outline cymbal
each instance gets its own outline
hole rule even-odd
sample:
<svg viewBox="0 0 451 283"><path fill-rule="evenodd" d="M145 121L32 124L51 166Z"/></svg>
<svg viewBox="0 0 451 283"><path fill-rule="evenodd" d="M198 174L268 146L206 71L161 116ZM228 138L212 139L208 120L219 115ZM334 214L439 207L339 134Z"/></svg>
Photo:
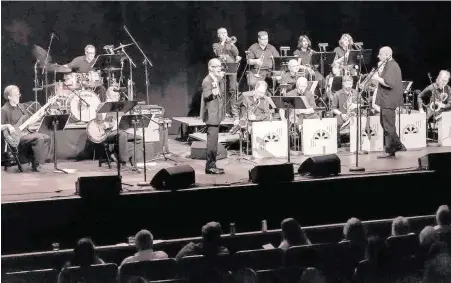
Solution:
<svg viewBox="0 0 451 283"><path fill-rule="evenodd" d="M45 70L48 72L66 73L69 73L73 71L69 68L62 65L54 64L48 64L45 66Z"/></svg>
<svg viewBox="0 0 451 283"><path fill-rule="evenodd" d="M135 43L132 43L128 44L124 44L126 45L121 44L121 45L113 49L114 51L120 49L134 44Z"/></svg>

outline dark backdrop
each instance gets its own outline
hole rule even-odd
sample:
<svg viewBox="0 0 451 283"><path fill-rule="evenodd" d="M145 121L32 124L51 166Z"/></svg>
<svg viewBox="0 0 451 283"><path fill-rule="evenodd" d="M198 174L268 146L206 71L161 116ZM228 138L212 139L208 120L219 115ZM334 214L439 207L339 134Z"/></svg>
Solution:
<svg viewBox="0 0 451 283"><path fill-rule="evenodd" d="M277 47L290 46L294 51L299 34L308 34L317 50L318 42L329 42L329 51L336 46L342 33L350 33L356 41L364 41L364 48L373 48L373 66L378 49L385 45L391 46L401 66L404 80L414 80L414 88L421 89L428 83L427 72L435 76L440 69L449 69L451 64L451 26L448 21L451 10L451 2L322 2L315 2L32 2L2 2L2 90L6 84L15 83L21 86L25 102L33 99L32 87L33 79L33 60L26 56L27 48L22 44L13 43L11 32L5 28L15 19L25 21L29 27L29 44L36 43L47 49L51 31L59 36L52 46L53 62L64 63L83 53L84 46L93 43L99 52L104 45L130 42L121 26L126 25L154 65L150 70L150 103L164 106L168 117L198 114L199 89L201 80L206 74L206 64L212 55L211 45L216 38L216 28L225 26L231 35L238 37L237 45L243 58L244 52L256 39L256 33L260 30L267 30L270 35L270 42ZM133 73L140 99L145 99L144 68L140 65ZM142 57L136 48L132 47L127 50L136 63L141 63ZM178 128L174 125L172 131Z"/></svg>

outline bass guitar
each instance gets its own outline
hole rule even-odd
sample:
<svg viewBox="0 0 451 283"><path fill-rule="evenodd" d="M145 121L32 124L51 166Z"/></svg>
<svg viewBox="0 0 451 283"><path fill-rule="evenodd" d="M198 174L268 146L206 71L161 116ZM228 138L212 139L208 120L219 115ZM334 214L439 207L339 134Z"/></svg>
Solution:
<svg viewBox="0 0 451 283"><path fill-rule="evenodd" d="M40 120L45 114L45 112L49 106L56 102L56 100L60 98L61 95L55 95L47 101L47 103L43 106L36 112L32 116L27 119L27 115L23 115L15 125L13 125L15 132L11 133L7 130L3 131L5 141L12 147L16 147L19 145L21 137L29 133L28 128L30 125Z"/></svg>

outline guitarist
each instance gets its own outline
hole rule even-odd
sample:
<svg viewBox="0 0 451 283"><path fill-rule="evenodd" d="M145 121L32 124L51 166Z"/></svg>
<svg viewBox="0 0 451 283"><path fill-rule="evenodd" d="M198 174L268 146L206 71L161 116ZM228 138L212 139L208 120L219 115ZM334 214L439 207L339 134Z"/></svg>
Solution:
<svg viewBox="0 0 451 283"><path fill-rule="evenodd" d="M1 131L9 131L9 133L13 133L16 131L15 126L18 127L28 118L24 109L19 103L21 95L19 88L14 85L8 85L4 91L4 98L8 101L1 107ZM32 168L32 172L39 172L39 164L44 164L49 152L51 140L49 136L44 134L36 132L32 133L31 132L21 137L19 147L19 151L25 150L31 147L33 153L31 158Z"/></svg>
<svg viewBox="0 0 451 283"><path fill-rule="evenodd" d="M135 136L123 130L117 130L116 117L116 113L111 113L101 114L97 113L97 119L101 121L103 126L105 127L106 131L110 131L107 136L105 142L114 146L114 151L117 151L117 146L119 147L119 158L122 166L126 165L128 160L132 164L133 156L133 140L135 139L138 146L142 141L142 137L137 135ZM121 100L121 96L119 91L115 91L114 88L109 88L106 94L106 102L115 102ZM119 120L123 114L124 113L119 113ZM119 141L118 146L117 143L117 135ZM113 160L117 160L113 156L111 156ZM103 104L101 104L98 109L100 109Z"/></svg>
<svg viewBox="0 0 451 283"><path fill-rule="evenodd" d="M440 110L437 115L444 111L451 111L451 87L448 85L450 77L450 72L442 69L436 79L436 82L430 85L423 90L418 96L418 108L420 113L424 113L424 100L429 99L434 104L434 91L436 95L436 99L440 99L440 95L443 93L447 93L447 98L443 101L439 102ZM428 117L432 117L432 110L427 107Z"/></svg>

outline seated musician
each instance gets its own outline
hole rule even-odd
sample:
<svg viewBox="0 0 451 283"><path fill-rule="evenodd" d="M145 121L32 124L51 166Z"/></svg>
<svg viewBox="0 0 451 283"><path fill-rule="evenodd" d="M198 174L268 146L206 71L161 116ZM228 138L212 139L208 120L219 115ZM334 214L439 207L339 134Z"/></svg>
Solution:
<svg viewBox="0 0 451 283"><path fill-rule="evenodd" d="M22 119L22 123L26 121L27 117L22 116L27 116L25 108L19 103L21 95L19 88L14 85L8 85L4 91L4 97L7 101L1 108L1 131L7 131L12 134L16 132L15 126L17 127L21 125L15 125ZM44 134L35 132L33 133L30 132L20 138L20 143L18 147L19 152L26 150L31 147L32 153L33 153L31 157L32 171L39 172L39 164L44 164L49 152L51 140L49 136Z"/></svg>
<svg viewBox="0 0 451 283"><path fill-rule="evenodd" d="M314 94L311 91L307 90L308 83L307 78L301 77L296 80L296 89L292 90L286 94L289 96L305 96L307 101L308 101L308 105L306 105L307 109L296 109L293 111L289 111L293 114L290 114L290 120L300 126L302 126L303 119L316 119L320 117L315 113L314 109L317 107ZM285 113L284 109L280 109L279 112L283 120L288 118ZM296 116L296 119L292 118Z"/></svg>
<svg viewBox="0 0 451 283"><path fill-rule="evenodd" d="M424 113L424 100L428 100L432 103L436 102L440 109L436 115L446 111L451 111L451 88L448 84L450 79L450 72L442 69L436 79L436 82L430 85L423 90L418 96L418 108L420 113ZM427 111L429 115L428 116L432 117L433 112L431 108L427 107ZM434 92L436 95L435 99L439 101L434 101Z"/></svg>
<svg viewBox="0 0 451 283"><path fill-rule="evenodd" d="M334 90L332 88L333 79L336 77L340 77L341 75L340 63L335 62L331 64L331 73L327 76L325 80L326 84L326 94L329 99L333 99L334 94Z"/></svg>
<svg viewBox="0 0 451 283"><path fill-rule="evenodd" d="M299 57L300 68L304 70L309 73L313 77L314 75L314 80L318 81L320 87L323 88L324 86L324 78L321 74L321 73L316 70L312 69L311 61L312 53L316 53L311 47L311 42L309 38L305 35L302 35L299 37L297 49L294 51L293 55Z"/></svg>
<svg viewBox="0 0 451 283"><path fill-rule="evenodd" d="M115 153L119 149L119 160L121 163L121 165L126 165L128 160L132 164L133 156L133 141L136 140L136 145L139 145L142 141L142 137L137 135L134 138L134 134L126 132L125 130L118 130L116 120L116 113L104 113L100 114L97 114L97 120L103 121L103 125L107 131L109 131L105 142L111 145ZM109 88L106 94L106 102L113 102L121 100L121 96L120 92L116 92L113 88ZM117 136L119 138L118 145L119 143L119 148L117 148ZM119 112L119 120L123 114ZM113 154L111 159L116 160ZM103 104L99 106L99 110L100 109Z"/></svg>
<svg viewBox="0 0 451 283"><path fill-rule="evenodd" d="M349 53L353 44L354 44L353 39L350 35L345 33L341 37L339 41L339 46L334 49L334 51L336 55L334 62L340 63L342 65L347 65L348 61Z"/></svg>
<svg viewBox="0 0 451 283"><path fill-rule="evenodd" d="M268 86L266 82L262 81L258 81L253 91L245 92L240 96L237 102L233 108L234 125L239 125L240 119L244 120L253 121L267 121L272 119L272 115L273 111L276 107L274 103L271 98L266 95L266 93Z"/></svg>
<svg viewBox="0 0 451 283"><path fill-rule="evenodd" d="M274 67L274 57L280 57L279 53L276 48L272 45L268 43L268 33L265 31L259 31L258 34L258 43L254 43L248 50L247 55L247 61L250 66L250 70L248 78L248 83L250 87L254 87L257 81L266 81L272 88L273 82L271 76L272 76L271 72Z"/></svg>
<svg viewBox="0 0 451 283"><path fill-rule="evenodd" d="M289 91L295 88L296 83L297 79L301 76L301 73L299 73L299 62L293 59L288 62L288 71L282 74L282 75L279 82L281 85L287 85L285 84L291 85L286 90L284 89L283 91ZM285 95L283 92L281 95Z"/></svg>
<svg viewBox="0 0 451 283"><path fill-rule="evenodd" d="M337 119L337 123L338 131L337 129L338 138L338 142L339 146L341 145L340 140L340 132L343 125L344 124L349 121L350 117L355 113L354 111L357 107L357 91L352 88L353 84L353 78L350 76L344 76L342 80L342 89L335 93L332 103L332 113L336 115Z"/></svg>
<svg viewBox="0 0 451 283"><path fill-rule="evenodd" d="M63 65L66 67L77 73L88 73L94 70L96 50L93 45L87 45L85 48L85 55L76 57L70 63ZM106 101L106 88L102 85L98 85L100 86L96 86L95 90L99 95L102 102Z"/></svg>

